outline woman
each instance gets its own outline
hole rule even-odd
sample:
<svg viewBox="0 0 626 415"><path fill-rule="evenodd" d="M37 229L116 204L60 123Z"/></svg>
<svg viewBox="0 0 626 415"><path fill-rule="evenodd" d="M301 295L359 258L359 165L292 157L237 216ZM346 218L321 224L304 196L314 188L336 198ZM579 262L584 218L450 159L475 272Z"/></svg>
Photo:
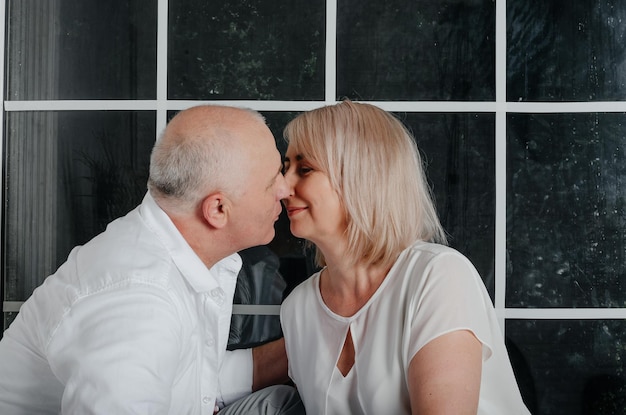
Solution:
<svg viewBox="0 0 626 415"><path fill-rule="evenodd" d="M410 134L396 118L375 106L347 101L301 114L286 126L285 137L289 143L284 164L284 173L291 192L284 201L293 234L315 245L318 264L324 268L296 288L283 303L281 317L289 361L289 371L310 414L528 414L520 395L490 298L479 275L471 263L457 251L445 246L446 238L435 211L417 148Z"/></svg>

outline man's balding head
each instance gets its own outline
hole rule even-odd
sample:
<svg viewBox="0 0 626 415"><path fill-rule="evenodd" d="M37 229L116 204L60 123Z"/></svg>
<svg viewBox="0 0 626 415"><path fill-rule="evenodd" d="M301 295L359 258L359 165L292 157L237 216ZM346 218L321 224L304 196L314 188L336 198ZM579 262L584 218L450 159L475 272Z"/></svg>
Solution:
<svg viewBox="0 0 626 415"><path fill-rule="evenodd" d="M175 206L177 211L192 211L207 193L217 191L236 193L239 179L246 164L243 158L250 156L253 149L256 129L268 130L263 118L259 113L246 109L224 106L205 105L195 107L179 112L168 124L162 135L153 148L150 166L149 190L156 201L171 208Z"/></svg>

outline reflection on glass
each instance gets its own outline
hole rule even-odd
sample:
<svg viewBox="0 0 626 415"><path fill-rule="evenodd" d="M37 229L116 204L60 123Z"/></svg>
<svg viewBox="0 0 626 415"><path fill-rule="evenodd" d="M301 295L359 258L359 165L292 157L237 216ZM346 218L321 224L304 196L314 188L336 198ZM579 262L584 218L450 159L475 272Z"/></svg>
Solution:
<svg viewBox="0 0 626 415"><path fill-rule="evenodd" d="M338 2L337 19L337 97L366 100L495 100L495 2L491 0L447 0L420 2L397 0L348 0Z"/></svg>
<svg viewBox="0 0 626 415"><path fill-rule="evenodd" d="M507 100L512 101L587 101L626 100L626 3L622 1L573 1L549 0L538 2L523 0L510 0L506 2L507 16Z"/></svg>
<svg viewBox="0 0 626 415"><path fill-rule="evenodd" d="M626 114L591 114L511 114L508 119L507 166L507 307L626 307L626 192L626 141Z"/></svg>
<svg viewBox="0 0 626 415"><path fill-rule="evenodd" d="M427 166L427 175L432 186L440 219L449 237L450 245L466 255L474 264L484 280L492 299L494 295L495 227L495 119L493 114L440 114L404 113L397 115L413 133Z"/></svg>
<svg viewBox="0 0 626 415"><path fill-rule="evenodd" d="M155 115L151 112L13 112L6 115L7 129L6 143L7 153L6 206L5 250L4 275L5 299L9 301L24 301L38 285L62 263L75 245L82 244L103 230L108 222L126 213L141 201L146 190L149 158L155 135Z"/></svg>
<svg viewBox="0 0 626 415"><path fill-rule="evenodd" d="M108 2L96 0L7 0L7 40L6 45L7 67L7 100L113 99L153 99L156 95L156 2L148 0L121 0L112 5Z"/></svg>
<svg viewBox="0 0 626 415"><path fill-rule="evenodd" d="M173 1L169 5L168 82L168 99L253 99L318 100L324 97L325 2L321 0L299 0L292 2L251 0L222 2L196 0L187 2Z"/></svg>
<svg viewBox="0 0 626 415"><path fill-rule="evenodd" d="M280 259L268 246L255 246L238 252L242 259L242 267L238 275L236 287L233 300L234 304L280 305L286 293L287 284L280 270ZM253 347L282 337L282 332L279 315L262 315L240 314L234 313L231 319L228 347L229 350Z"/></svg>
<svg viewBox="0 0 626 415"><path fill-rule="evenodd" d="M525 401L533 414L550 415L576 415L623 414L626 407L626 375L624 363L626 348L626 321L620 320L508 320L506 324L507 345L516 376Z"/></svg>

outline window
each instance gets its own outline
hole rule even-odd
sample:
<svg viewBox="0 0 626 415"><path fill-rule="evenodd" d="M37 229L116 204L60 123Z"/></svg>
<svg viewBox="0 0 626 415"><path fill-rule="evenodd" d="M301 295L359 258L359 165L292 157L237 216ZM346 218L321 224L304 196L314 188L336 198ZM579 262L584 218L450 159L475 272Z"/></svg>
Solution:
<svg viewBox="0 0 626 415"><path fill-rule="evenodd" d="M3 323L6 329L32 290L62 263L72 247L99 233L110 220L125 213L143 198L150 147L173 113L204 101L249 106L263 112L282 152L281 129L296 113L344 99L368 101L397 114L414 133L427 164L440 215L454 247L468 256L480 271L499 316L526 401L534 414L597 414L603 408L624 408L626 333L626 207L622 184L626 184L626 5L618 1L438 0L428 1L389 0L231 1L119 0L114 7L98 0L6 0L1 23L4 24L3 201L1 212ZM284 216L277 223L277 237L268 247L280 258L280 271L290 288L313 271L300 241L291 236ZM252 308L254 314L266 314L268 308ZM276 312L278 304L261 304Z"/></svg>

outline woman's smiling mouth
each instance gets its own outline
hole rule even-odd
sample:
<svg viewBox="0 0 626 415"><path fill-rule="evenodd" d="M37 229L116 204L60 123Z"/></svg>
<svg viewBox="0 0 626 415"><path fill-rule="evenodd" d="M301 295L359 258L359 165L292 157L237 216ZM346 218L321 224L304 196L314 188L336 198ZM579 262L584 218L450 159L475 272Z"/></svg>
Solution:
<svg viewBox="0 0 626 415"><path fill-rule="evenodd" d="M288 216L290 217L298 213L307 209L306 207L288 207L286 208Z"/></svg>

